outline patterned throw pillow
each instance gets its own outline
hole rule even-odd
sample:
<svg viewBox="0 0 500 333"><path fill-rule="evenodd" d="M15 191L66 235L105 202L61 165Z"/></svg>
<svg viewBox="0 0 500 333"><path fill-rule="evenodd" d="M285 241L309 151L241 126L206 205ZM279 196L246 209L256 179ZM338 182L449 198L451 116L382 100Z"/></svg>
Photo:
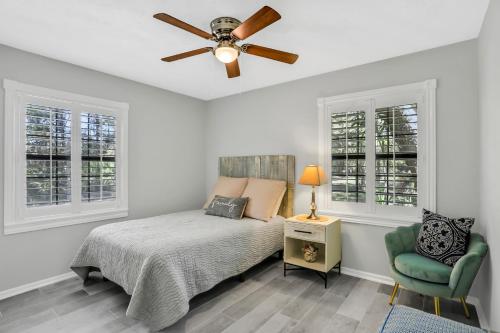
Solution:
<svg viewBox="0 0 500 333"><path fill-rule="evenodd" d="M226 217L233 219L241 219L245 210L246 206L248 202L248 198L246 197L233 198L216 195L207 208L205 214L217 216Z"/></svg>
<svg viewBox="0 0 500 333"><path fill-rule="evenodd" d="M470 230L474 222L474 218L449 218L427 210L423 209L423 218L422 225L416 243L416 252L423 256L436 260L450 266L454 266L457 261L466 253L470 237Z"/></svg>

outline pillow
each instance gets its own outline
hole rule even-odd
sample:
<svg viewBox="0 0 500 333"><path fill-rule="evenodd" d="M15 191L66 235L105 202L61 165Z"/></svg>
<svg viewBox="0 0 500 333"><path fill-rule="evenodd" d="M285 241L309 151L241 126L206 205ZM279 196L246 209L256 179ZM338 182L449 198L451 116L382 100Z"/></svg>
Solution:
<svg viewBox="0 0 500 333"><path fill-rule="evenodd" d="M215 197L217 195L227 197L236 198L241 196L248 182L248 178L236 178L220 176L217 181L214 187L212 192L209 196L203 208L206 209Z"/></svg>
<svg viewBox="0 0 500 333"><path fill-rule="evenodd" d="M416 252L421 255L438 261L450 266L454 266L457 261L466 253L470 237L470 230L474 222L474 218L449 218L433 212L423 209L423 221L416 242Z"/></svg>
<svg viewBox="0 0 500 333"><path fill-rule="evenodd" d="M216 195L210 204L209 204L205 213L207 215L211 215L225 217L233 219L241 219L248 202L248 198L244 197L238 198L233 198Z"/></svg>
<svg viewBox="0 0 500 333"><path fill-rule="evenodd" d="M286 187L286 182L279 180L262 179L254 178L249 178L248 183L241 197L248 197L249 201L244 213L245 216L261 220L267 221L276 215L279 209Z"/></svg>
<svg viewBox="0 0 500 333"><path fill-rule="evenodd" d="M273 211L272 217L277 216L278 213L281 206L281 204L287 189L286 182L281 194L278 199L274 208Z"/></svg>

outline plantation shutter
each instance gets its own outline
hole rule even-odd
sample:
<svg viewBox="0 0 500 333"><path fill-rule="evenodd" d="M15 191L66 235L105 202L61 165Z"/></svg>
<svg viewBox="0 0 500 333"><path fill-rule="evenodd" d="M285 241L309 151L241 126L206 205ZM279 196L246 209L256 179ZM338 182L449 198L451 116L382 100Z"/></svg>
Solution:
<svg viewBox="0 0 500 333"><path fill-rule="evenodd" d="M81 152L82 168L81 183L82 187L81 192L81 198L82 202L90 202L106 200L111 200L116 199L116 117L94 113L82 113L80 118L81 122Z"/></svg>
<svg viewBox="0 0 500 333"><path fill-rule="evenodd" d="M26 163L26 207L56 205L71 202L71 111L59 108L31 104L27 104L25 111L25 141Z"/></svg>
<svg viewBox="0 0 500 333"><path fill-rule="evenodd" d="M331 150L332 166L331 170L332 182L332 201L366 202L366 176L365 139L365 111L354 111L356 112L334 113L331 116Z"/></svg>
<svg viewBox="0 0 500 333"><path fill-rule="evenodd" d="M382 205L417 207L417 134L418 130L417 125L417 104L408 104L406 105L395 106L376 109L375 113L376 125L376 203Z"/></svg>

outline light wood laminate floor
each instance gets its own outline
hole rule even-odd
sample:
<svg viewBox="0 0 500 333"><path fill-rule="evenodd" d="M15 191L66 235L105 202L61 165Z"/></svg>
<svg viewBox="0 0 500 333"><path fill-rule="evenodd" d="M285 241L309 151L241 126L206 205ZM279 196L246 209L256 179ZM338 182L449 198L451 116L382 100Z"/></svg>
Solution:
<svg viewBox="0 0 500 333"><path fill-rule="evenodd" d="M209 291L194 298L191 302L191 310L183 319L161 332L256 332L263 333L286 332L311 332L374 333L389 310L388 297L392 287L344 275L329 273L329 287L325 289L322 281L313 271L290 271L284 279L282 262L276 259L269 259L247 272L245 282L240 282L235 278L224 281ZM96 275L88 286L83 286L82 281L76 278L64 281L0 301L0 333L12 332L150 332L143 323L124 317L130 297L119 286ZM442 300L442 316L479 327L475 307L469 305L472 316L470 320L465 319L459 302ZM433 300L402 289L397 303L433 312Z"/></svg>

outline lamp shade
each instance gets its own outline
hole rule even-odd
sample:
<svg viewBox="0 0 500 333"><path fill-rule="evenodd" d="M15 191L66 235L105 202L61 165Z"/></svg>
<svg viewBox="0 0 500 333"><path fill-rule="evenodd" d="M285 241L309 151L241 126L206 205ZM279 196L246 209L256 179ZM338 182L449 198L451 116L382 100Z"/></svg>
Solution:
<svg viewBox="0 0 500 333"><path fill-rule="evenodd" d="M318 186L326 183L327 182L325 174L323 170L320 166L314 165L309 165L305 167L301 177L299 180L299 184L305 185Z"/></svg>

